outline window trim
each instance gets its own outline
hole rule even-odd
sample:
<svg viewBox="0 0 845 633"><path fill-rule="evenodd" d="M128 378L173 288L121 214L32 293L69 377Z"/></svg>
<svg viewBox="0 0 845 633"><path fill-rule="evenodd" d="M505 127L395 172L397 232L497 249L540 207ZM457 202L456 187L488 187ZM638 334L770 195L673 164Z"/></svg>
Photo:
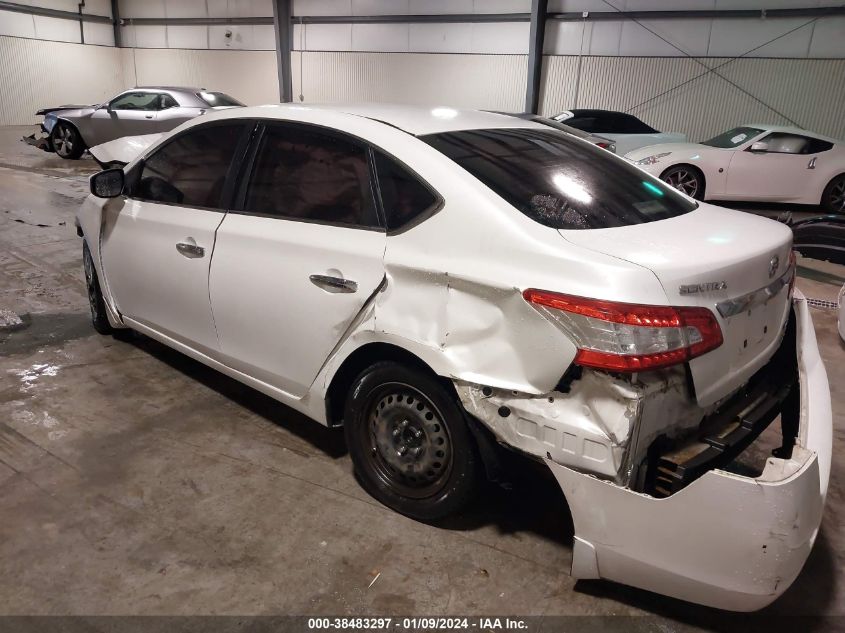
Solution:
<svg viewBox="0 0 845 633"><path fill-rule="evenodd" d="M236 179L237 183L228 212L235 214L274 219L284 221L321 225L360 230L374 231L384 233L386 225L381 204L380 195L377 195L374 164L371 144L361 138L330 127L296 120L282 119L255 119L257 129L250 139L250 145ZM255 173L257 155L265 132L269 127L297 127L312 128L321 133L336 136L348 141L364 150L367 157L370 194L372 198L379 226L365 225L285 216L277 214L244 209L250 181Z"/></svg>
<svg viewBox="0 0 845 633"><path fill-rule="evenodd" d="M378 200L384 224L387 228L386 215L383 204L377 167L375 163L375 152L378 151L402 168L433 195L435 202L426 209L395 229L388 228L386 232L388 236L398 235L412 229L438 213L445 205L445 200L441 194L414 170L398 158L378 147L372 147L372 155L374 178L374 183L378 190Z"/></svg>
<svg viewBox="0 0 845 633"><path fill-rule="evenodd" d="M221 213L225 214L231 206L236 180L247 150L249 141L254 131L255 126L253 120L246 118L233 118L202 123L191 127L167 139L165 143L154 148L153 152L141 159L132 170L133 174L127 174L127 180L131 180L132 193L123 195L124 199L179 208L184 208ZM235 122L242 127L239 138L228 169L226 175L223 188L220 193L219 206L211 207L179 203L164 202L140 197L134 194L134 189L138 184L145 165L148 159L184 136L196 131L216 127L231 125Z"/></svg>

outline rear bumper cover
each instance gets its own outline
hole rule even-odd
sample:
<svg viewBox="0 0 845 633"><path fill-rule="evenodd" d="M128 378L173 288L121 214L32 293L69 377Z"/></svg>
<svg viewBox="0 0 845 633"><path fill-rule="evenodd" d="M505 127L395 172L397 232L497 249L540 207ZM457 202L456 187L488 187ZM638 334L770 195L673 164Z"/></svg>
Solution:
<svg viewBox="0 0 845 633"><path fill-rule="evenodd" d="M801 400L798 437L791 459L769 458L761 476L752 478L712 469L667 499L648 496L546 460L567 498L575 526L572 575L577 578L604 578L708 606L737 611L753 611L764 607L781 595L798 575L811 550L820 526L830 471L832 434L832 417L827 376L821 360L807 304L798 291L793 304L797 322L796 341Z"/></svg>

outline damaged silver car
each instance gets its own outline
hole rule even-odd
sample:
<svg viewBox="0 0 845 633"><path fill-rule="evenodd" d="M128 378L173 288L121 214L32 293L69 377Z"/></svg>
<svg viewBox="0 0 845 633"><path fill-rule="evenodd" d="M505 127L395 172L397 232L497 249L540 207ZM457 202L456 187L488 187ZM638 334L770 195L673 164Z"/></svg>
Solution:
<svg viewBox="0 0 845 633"><path fill-rule="evenodd" d="M574 521L573 577L610 579L695 602L738 611L758 610L782 594L802 568L819 530L830 470L832 432L829 389L805 300L794 288L795 269L790 228L773 221L696 202L613 154L543 124L493 113L361 104L324 106L288 105L229 110L197 119L158 139L135 139L138 156L129 158L130 143L108 150L128 165L96 174L78 218L93 324L100 333L127 327L140 331L330 426L343 426L359 481L373 497L407 516L430 521L461 510L494 464L498 447L520 452L547 466L565 494ZM777 440L755 467L735 467L766 433Z"/></svg>

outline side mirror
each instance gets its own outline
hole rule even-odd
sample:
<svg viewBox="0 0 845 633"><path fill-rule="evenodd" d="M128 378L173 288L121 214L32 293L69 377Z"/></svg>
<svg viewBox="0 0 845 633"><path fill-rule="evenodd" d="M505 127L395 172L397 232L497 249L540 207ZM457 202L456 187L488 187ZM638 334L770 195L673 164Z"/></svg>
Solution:
<svg viewBox="0 0 845 633"><path fill-rule="evenodd" d="M119 196L123 192L124 186L124 171L120 168L103 170L89 178L90 190L93 195L100 198L111 198Z"/></svg>
<svg viewBox="0 0 845 633"><path fill-rule="evenodd" d="M764 141L758 141L753 143L750 147L748 151L755 153L764 153L768 151L768 143Z"/></svg>

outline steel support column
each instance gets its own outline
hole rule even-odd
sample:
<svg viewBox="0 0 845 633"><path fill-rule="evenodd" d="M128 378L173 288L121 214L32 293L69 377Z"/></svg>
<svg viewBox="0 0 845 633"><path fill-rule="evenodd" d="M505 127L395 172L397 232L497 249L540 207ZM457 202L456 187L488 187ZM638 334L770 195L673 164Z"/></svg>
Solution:
<svg viewBox="0 0 845 633"><path fill-rule="evenodd" d="M113 25L114 43L115 47L122 47L122 43L121 24L119 10L119 0L111 0L111 9Z"/></svg>
<svg viewBox="0 0 845 633"><path fill-rule="evenodd" d="M275 36L277 68L280 98L281 102L292 102L292 80L291 57L291 48L293 37L293 26L291 21L292 7L292 0L273 0L273 20Z"/></svg>
<svg viewBox="0 0 845 633"><path fill-rule="evenodd" d="M525 112L536 114L538 110L545 30L546 24L547 0L532 0L530 18L529 53L525 105Z"/></svg>

